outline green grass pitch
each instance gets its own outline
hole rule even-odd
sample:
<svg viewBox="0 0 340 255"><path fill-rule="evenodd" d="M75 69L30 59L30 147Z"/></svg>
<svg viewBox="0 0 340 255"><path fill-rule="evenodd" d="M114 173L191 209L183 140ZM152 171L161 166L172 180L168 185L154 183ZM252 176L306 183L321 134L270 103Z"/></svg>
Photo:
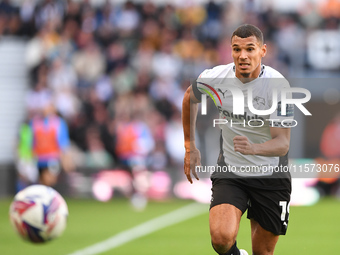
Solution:
<svg viewBox="0 0 340 255"><path fill-rule="evenodd" d="M81 200L67 199L70 213L67 228L63 236L58 239L46 244L35 245L21 240L11 227L8 217L8 209L11 201L8 199L0 200L0 255L7 255L59 255L68 254L106 239L120 232L184 206L193 201L173 200L165 202L150 202L145 211L141 212L134 211L127 200L115 200L105 203L98 202L91 200ZM279 255L294 254L298 255L327 254L340 254L340 248L340 201L330 198L322 200L314 206L300 207L290 207L290 220L287 235L280 238L275 254ZM206 213L132 241L102 254L129 255L133 254L146 255L181 255L214 254L210 244L208 221L208 204ZM238 246L247 250L251 255L250 230L249 222L244 216L241 222L238 238Z"/></svg>

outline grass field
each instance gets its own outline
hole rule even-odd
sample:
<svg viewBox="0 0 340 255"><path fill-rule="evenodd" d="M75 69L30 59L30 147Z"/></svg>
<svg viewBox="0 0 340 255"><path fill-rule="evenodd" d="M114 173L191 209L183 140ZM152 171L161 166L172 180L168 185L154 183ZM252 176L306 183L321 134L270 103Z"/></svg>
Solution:
<svg viewBox="0 0 340 255"><path fill-rule="evenodd" d="M8 210L11 200L0 200L0 255L56 255L69 254L91 245L102 241L123 231L192 203L192 201L174 200L159 203L151 202L143 213L134 211L127 200L113 200L107 203L103 203L90 200L68 200L70 214L67 228L62 237L47 244L35 245L22 241L12 229L8 219ZM287 236L281 237L277 246L275 255L283 255L340 254L340 201L329 198L321 200L317 205L306 207L291 207L290 214L290 221ZM146 255L182 255L215 254L211 248L208 224L208 205L206 205L207 212L179 223L152 233L100 254L129 255L133 254ZM245 249L250 253L251 249L249 221L243 216L238 237L238 246Z"/></svg>

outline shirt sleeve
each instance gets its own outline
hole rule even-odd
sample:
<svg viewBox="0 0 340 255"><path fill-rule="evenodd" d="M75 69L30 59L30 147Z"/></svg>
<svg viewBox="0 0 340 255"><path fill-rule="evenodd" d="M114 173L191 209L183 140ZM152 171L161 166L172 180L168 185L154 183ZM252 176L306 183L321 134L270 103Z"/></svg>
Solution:
<svg viewBox="0 0 340 255"><path fill-rule="evenodd" d="M201 101L201 98L202 92L198 89L197 85L197 81L194 81L192 84L192 89L195 96L197 100Z"/></svg>
<svg viewBox="0 0 340 255"><path fill-rule="evenodd" d="M213 69L205 69L197 79L193 87L193 91L195 95L198 100L201 100L201 95L204 94L211 98L216 106L218 105L222 105L221 99L217 91L216 92L215 84L217 83L216 78L218 75L219 70L215 68Z"/></svg>
<svg viewBox="0 0 340 255"><path fill-rule="evenodd" d="M200 74L196 81L193 82L192 86L193 92L197 100L201 101L201 95L203 94L207 94L203 84L207 77L207 75L210 71L212 69L206 69Z"/></svg>

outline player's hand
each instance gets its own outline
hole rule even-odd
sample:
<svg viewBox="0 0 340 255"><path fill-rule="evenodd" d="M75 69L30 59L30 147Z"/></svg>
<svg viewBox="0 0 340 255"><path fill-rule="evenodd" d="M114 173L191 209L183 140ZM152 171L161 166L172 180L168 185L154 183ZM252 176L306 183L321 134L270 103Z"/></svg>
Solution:
<svg viewBox="0 0 340 255"><path fill-rule="evenodd" d="M184 161L184 172L188 180L191 184L193 183L191 175L192 174L198 181L199 179L197 175L195 167L201 165L201 158L200 151L196 148L194 148L194 149L186 151Z"/></svg>
<svg viewBox="0 0 340 255"><path fill-rule="evenodd" d="M243 136L235 136L233 139L234 147L234 151L239 152L245 155L253 155L255 154L254 149L254 145L250 143L247 137Z"/></svg>

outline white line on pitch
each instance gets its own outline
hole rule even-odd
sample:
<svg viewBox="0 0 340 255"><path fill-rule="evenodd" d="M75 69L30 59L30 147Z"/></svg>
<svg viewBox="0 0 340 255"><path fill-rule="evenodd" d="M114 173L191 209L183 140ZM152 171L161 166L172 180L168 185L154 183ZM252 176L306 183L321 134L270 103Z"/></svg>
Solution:
<svg viewBox="0 0 340 255"><path fill-rule="evenodd" d="M196 203L192 203L176 210L151 220L130 229L126 230L103 241L83 249L74 252L68 255L92 255L99 254L106 251L113 249L138 238L142 237L159 230L178 223L197 216L206 212L207 212L206 205Z"/></svg>

